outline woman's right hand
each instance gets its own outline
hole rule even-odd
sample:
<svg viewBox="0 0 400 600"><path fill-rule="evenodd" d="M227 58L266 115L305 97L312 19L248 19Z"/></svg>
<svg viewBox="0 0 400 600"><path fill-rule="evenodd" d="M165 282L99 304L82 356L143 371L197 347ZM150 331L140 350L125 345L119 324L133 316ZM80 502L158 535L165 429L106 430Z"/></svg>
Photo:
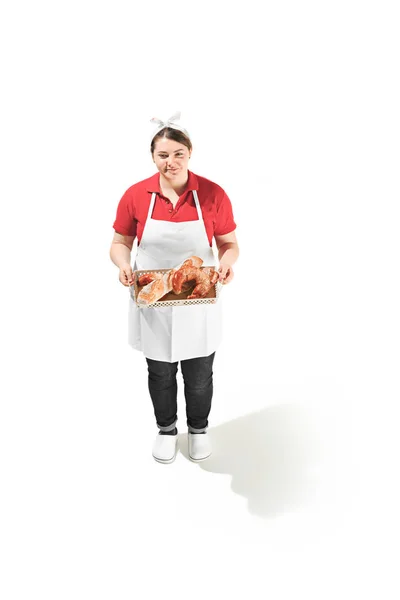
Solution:
<svg viewBox="0 0 400 600"><path fill-rule="evenodd" d="M128 264L121 266L119 273L119 279L121 283L125 286L129 286L133 284L134 282L133 274L131 266Z"/></svg>

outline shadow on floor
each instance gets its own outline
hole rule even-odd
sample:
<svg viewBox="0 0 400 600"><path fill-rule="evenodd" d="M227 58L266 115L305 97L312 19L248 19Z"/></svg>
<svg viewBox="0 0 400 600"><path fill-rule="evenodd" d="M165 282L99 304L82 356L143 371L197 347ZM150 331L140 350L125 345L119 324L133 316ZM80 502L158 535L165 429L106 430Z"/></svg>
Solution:
<svg viewBox="0 0 400 600"><path fill-rule="evenodd" d="M290 511L306 503L310 497L314 497L318 483L318 471L323 455L323 447L311 422L310 414L303 408L294 404L287 404L269 407L263 410L243 416L229 422L208 429L212 445L212 455L207 460L197 463L200 469L214 473L230 474L232 478L231 487L233 491L247 499L249 512L260 517L268 518ZM180 453L188 460L187 434L179 434Z"/></svg>

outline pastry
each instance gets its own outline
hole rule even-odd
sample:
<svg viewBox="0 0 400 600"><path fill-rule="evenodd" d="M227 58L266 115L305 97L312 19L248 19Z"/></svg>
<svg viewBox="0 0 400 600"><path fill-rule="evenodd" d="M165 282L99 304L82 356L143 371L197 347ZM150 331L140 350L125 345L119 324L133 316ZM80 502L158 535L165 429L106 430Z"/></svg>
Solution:
<svg viewBox="0 0 400 600"><path fill-rule="evenodd" d="M192 290L188 299L205 297L209 291L218 279L218 273L212 268L200 269L204 261L199 257L195 256L191 256L178 266L163 273L146 273L140 276L137 281L139 286L144 286L137 295L137 304L144 306L150 306L159 300L169 292L173 290L174 294L180 294Z"/></svg>

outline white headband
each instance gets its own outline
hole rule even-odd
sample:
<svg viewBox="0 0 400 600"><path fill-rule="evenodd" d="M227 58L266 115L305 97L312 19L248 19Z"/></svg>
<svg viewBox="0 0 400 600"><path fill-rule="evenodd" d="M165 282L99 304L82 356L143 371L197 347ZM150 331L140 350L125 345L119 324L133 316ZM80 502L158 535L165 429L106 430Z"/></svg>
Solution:
<svg viewBox="0 0 400 600"><path fill-rule="evenodd" d="M158 124L157 128L152 135L152 140L156 134L162 129L166 127L170 127L181 131L190 137L188 132L185 128L173 122L176 120L180 120L181 112L176 112L165 122L160 119L156 117L154 117L149 121Z"/></svg>

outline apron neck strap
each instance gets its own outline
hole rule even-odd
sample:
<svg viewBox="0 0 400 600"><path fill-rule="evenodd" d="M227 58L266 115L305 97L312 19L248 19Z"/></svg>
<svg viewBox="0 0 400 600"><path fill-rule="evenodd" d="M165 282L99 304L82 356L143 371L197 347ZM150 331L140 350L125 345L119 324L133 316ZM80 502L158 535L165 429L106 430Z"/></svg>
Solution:
<svg viewBox="0 0 400 600"><path fill-rule="evenodd" d="M198 218L200 221L203 220L202 214L199 201L198 198L197 191L192 189L195 202L198 215Z"/></svg>
<svg viewBox="0 0 400 600"><path fill-rule="evenodd" d="M156 194L157 193L153 192L152 195L151 199L148 213L147 218L147 219L151 219L155 202Z"/></svg>

